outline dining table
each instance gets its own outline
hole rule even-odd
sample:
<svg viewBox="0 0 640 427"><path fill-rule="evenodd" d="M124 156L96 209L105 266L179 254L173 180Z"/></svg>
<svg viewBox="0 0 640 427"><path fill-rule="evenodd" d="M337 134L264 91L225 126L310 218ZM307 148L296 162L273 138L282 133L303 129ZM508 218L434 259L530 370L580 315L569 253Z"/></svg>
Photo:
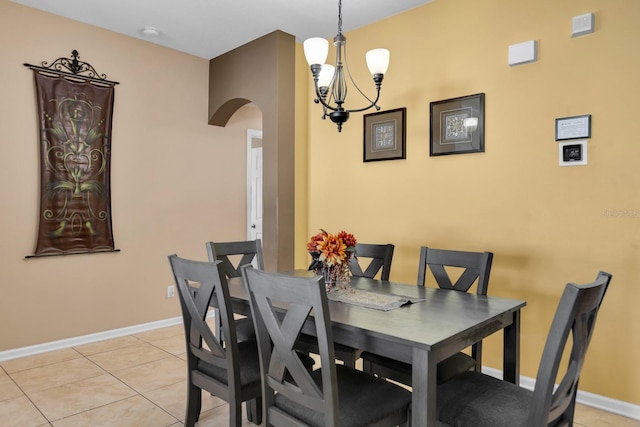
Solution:
<svg viewBox="0 0 640 427"><path fill-rule="evenodd" d="M411 426L436 426L437 363L498 331L503 330L503 379L515 384L519 383L520 337L520 326L521 310L526 305L525 301L422 286L411 285L360 277L351 277L347 289L385 295L400 296L405 300L413 301L396 308L384 310L328 299L334 343L335 342L412 364L412 395ZM250 315L248 295L241 278L231 278L228 282L234 313ZM288 273L298 276L313 276L312 272L299 270ZM311 321L302 330L306 333L315 334Z"/></svg>

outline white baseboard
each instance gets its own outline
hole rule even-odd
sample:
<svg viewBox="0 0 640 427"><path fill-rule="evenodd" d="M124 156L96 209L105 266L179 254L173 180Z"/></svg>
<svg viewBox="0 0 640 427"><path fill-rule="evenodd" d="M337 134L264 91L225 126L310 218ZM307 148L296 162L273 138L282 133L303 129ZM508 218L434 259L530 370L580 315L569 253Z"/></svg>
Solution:
<svg viewBox="0 0 640 427"><path fill-rule="evenodd" d="M134 334L183 323L181 316L168 319L92 334L30 346L0 352L0 362L66 348ZM578 390L577 402L585 405L640 421L640 405L636 405L592 393ZM520 376L520 385L525 388L533 390L536 380L530 377ZM482 372L502 380L502 371L497 369L483 366Z"/></svg>
<svg viewBox="0 0 640 427"><path fill-rule="evenodd" d="M47 352L100 341L134 334L170 326L178 324L182 324L182 316L173 318L117 329L86 335L30 346L0 352L0 362L22 357L30 356Z"/></svg>
<svg viewBox="0 0 640 427"><path fill-rule="evenodd" d="M581 404L623 416L631 419L640 420L640 405L636 405L626 402L584 391L578 390L576 401ZM520 386L532 390L534 389L535 379L530 377L520 376ZM497 378L502 379L502 371L494 368L483 366L482 372Z"/></svg>

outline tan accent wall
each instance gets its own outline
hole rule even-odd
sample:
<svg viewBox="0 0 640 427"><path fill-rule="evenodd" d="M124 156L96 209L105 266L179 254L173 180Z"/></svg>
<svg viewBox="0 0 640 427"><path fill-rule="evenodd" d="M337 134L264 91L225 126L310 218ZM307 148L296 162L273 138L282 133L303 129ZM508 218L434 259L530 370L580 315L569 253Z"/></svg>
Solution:
<svg viewBox="0 0 640 427"><path fill-rule="evenodd" d="M396 243L392 280L415 283L420 245L495 252L490 294L527 300L522 327L522 374L534 378L551 318L565 283L591 281L600 268L615 275L600 314L581 380L580 389L639 405L640 387L635 378L640 352L639 286L640 178L635 163L640 154L635 123L640 59L634 54L640 33L634 18L640 15L640 3L635 0L543 0L511 1L437 0L432 3L348 34L350 68L364 90L369 77L362 57L367 49L379 46L391 48L391 66L383 84L382 109L407 107L407 160L362 163L362 114L354 114L339 135L332 123L320 120L318 106L311 103L311 79L306 94L295 93L296 101L307 96L309 106L296 112L296 164L308 169L308 179L296 168L296 267L305 266L304 252L298 246L319 229L347 229L361 241ZM171 279L166 256L171 253L205 260L204 240L244 238L244 166L245 128L261 128L260 113L235 114L224 129L207 125L209 62L204 60L0 0L0 39L0 74L5 102L0 103L0 231L2 236L0 282L0 351L179 316L178 301L164 296ZM37 127L31 72L21 65L68 55L72 49L120 84L116 91L112 182L115 240L122 253L23 260L33 251L37 222L38 172ZM479 92L486 92L486 153L429 158L429 102ZM554 138L554 118L592 113L593 128L587 167L558 168ZM539 61L514 68L507 65L507 45L534 39L539 41ZM590 11L596 13L596 33L571 39L571 17ZM485 341L485 365L501 368L501 336ZM296 46L296 77L307 72ZM307 160L299 159L299 143L307 146ZM213 184L220 181L241 183L241 188Z"/></svg>
<svg viewBox="0 0 640 427"><path fill-rule="evenodd" d="M310 77L309 67L305 58L302 44L297 42L295 69L296 74L295 85L296 124L295 129L295 229L294 265L296 269L306 269L309 264L309 255L306 249L308 222L308 205L309 201L308 176L308 167L310 160L308 156L308 147L309 133L307 119L308 112L312 105L311 97L309 97L308 84Z"/></svg>
<svg viewBox="0 0 640 427"><path fill-rule="evenodd" d="M363 57L367 49L386 46L391 52L391 63L383 84L380 104L384 110L407 107L407 160L362 163L363 114L353 114L340 135L333 124L320 120L318 106L309 106L309 195L308 236L323 228L332 231L347 230L363 241L396 244L391 280L416 283L420 246L495 252L489 294L527 300L522 316L522 374L534 378L554 311L566 282L591 282L600 269L613 273L613 280L603 304L581 378L579 389L640 405L637 362L640 358L640 209L638 161L640 150L637 127L640 63L638 52L640 3L634 0L546 0L516 1L494 0L438 0L347 34L350 69L363 91L374 88ZM486 93L486 153L429 157L429 102L478 93ZM556 118L592 114L592 136L588 143L588 166L559 167L554 128ZM508 46L533 39L539 42L538 62L514 67L507 66ZM572 16L595 12L595 34L571 38ZM484 365L502 369L501 335L486 341ZM355 90L346 97L349 108L358 105Z"/></svg>
<svg viewBox="0 0 640 427"><path fill-rule="evenodd" d="M196 259L206 260L205 241L210 240L238 240L246 238L245 211L246 171L246 129L262 127L261 111L252 103L237 111L224 128L207 125L209 61L1 0L0 7L0 77L4 102L0 103L0 255L3 264L0 270L0 351L12 349L180 316L178 298L166 299L166 287L173 282L166 256L173 253ZM39 187L38 133L33 75L22 63L34 64L70 56L73 49L109 78L121 82L116 88L112 140L112 198L114 238L120 253L62 256L24 260L34 251L37 226Z"/></svg>
<svg viewBox="0 0 640 427"><path fill-rule="evenodd" d="M263 242L265 269L272 271L284 271L294 269L294 177L295 71L295 38L281 31L276 31L211 60L209 79L209 124L224 126L229 117L240 107L251 100L263 111Z"/></svg>

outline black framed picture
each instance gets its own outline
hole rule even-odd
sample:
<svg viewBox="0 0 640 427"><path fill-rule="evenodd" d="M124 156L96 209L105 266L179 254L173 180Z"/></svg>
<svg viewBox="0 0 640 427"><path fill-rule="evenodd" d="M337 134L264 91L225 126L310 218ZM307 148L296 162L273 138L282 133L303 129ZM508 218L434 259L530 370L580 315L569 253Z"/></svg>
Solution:
<svg viewBox="0 0 640 427"><path fill-rule="evenodd" d="M430 156L434 156L480 152L485 152L484 133L484 115L485 93L470 95L430 103Z"/></svg>
<svg viewBox="0 0 640 427"><path fill-rule="evenodd" d="M565 140L587 138L591 138L591 115L580 115L582 116L577 116L561 118L556 118L556 128L555 137L556 141Z"/></svg>
<svg viewBox="0 0 640 427"><path fill-rule="evenodd" d="M363 162L386 160L401 159L406 159L406 108L399 108L397 109L373 113L364 115L364 137Z"/></svg>

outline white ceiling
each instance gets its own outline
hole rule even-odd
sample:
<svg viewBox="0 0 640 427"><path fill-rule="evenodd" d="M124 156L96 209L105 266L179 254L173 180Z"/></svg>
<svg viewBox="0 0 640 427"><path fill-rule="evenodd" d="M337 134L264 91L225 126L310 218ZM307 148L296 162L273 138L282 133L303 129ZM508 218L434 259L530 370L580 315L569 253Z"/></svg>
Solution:
<svg viewBox="0 0 640 427"><path fill-rule="evenodd" d="M298 41L315 36L330 38L337 34L338 16L338 0L12 0L13 2L103 28L207 59L213 58L275 30L281 30L295 36ZM429 2L433 0L343 0L343 31L349 31ZM155 27L160 33L158 37L145 36L141 30L146 26Z"/></svg>

